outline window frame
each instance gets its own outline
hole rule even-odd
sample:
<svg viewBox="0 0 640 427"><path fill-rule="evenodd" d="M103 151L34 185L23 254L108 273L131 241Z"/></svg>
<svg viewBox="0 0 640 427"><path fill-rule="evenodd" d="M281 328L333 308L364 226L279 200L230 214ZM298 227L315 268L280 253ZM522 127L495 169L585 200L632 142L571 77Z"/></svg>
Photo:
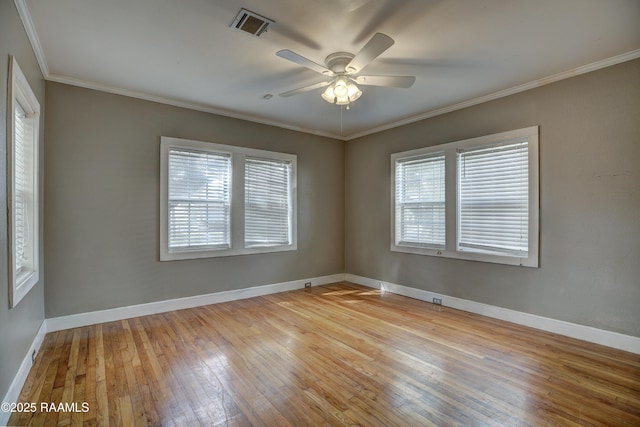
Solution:
<svg viewBox="0 0 640 427"><path fill-rule="evenodd" d="M160 144L160 261L208 258L278 252L297 250L297 156L292 154L185 139L162 136ZM175 251L168 248L168 229L169 225L168 208L168 155L171 148L197 151L228 154L231 159L231 174L230 239L230 247L222 249L186 250ZM286 245L270 245L245 247L244 235L245 197L245 157L253 157L287 161L291 163L290 181L290 237L291 243Z"/></svg>
<svg viewBox="0 0 640 427"><path fill-rule="evenodd" d="M9 300L11 308L15 307L39 281L40 275L40 170L39 161L40 105L38 100L30 86L15 57L11 56L10 61L8 92L7 131L7 190L8 212L9 262ZM29 133L29 140L25 142L32 147L31 159L30 184L33 197L27 216L32 218L28 231L33 237L29 249L29 263L32 268L25 274L18 274L15 268L17 253L15 228L17 223L16 199L16 151L15 147L16 141L15 117L18 104L29 118L32 128Z"/></svg>
<svg viewBox="0 0 640 427"><path fill-rule="evenodd" d="M502 264L537 268L539 264L539 129L537 125L525 128L442 144L428 147L391 154L390 164L391 168L391 220L390 251L397 252ZM526 257L522 256L497 255L493 254L458 250L458 234L459 230L458 215L458 196L459 192L457 150L492 145L506 144L526 140L528 144L528 206L529 210L528 235L528 252ZM404 245L396 245L396 177L396 162L403 159L434 154L440 152L445 152L445 239L446 243L445 248Z"/></svg>

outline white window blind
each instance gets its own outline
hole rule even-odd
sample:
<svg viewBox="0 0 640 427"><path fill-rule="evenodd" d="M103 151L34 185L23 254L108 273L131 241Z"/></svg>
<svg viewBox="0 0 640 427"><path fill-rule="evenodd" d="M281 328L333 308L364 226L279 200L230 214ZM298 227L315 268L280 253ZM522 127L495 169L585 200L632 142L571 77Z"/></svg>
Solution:
<svg viewBox="0 0 640 427"><path fill-rule="evenodd" d="M529 198L528 142L521 142L458 150L458 250L503 255L526 257L528 252Z"/></svg>
<svg viewBox="0 0 640 427"><path fill-rule="evenodd" d="M171 148L168 155L168 246L170 251L213 249L230 248L231 156L227 153L217 153Z"/></svg>
<svg viewBox="0 0 640 427"><path fill-rule="evenodd" d="M15 249L14 258L15 275L19 278L31 272L34 268L33 264L34 258L33 252L35 248L32 224L35 220L34 215L35 202L33 168L33 123L34 118L29 118L21 105L17 102L15 106L14 131L14 161L13 165L14 171L13 205L14 211L14 217L13 232Z"/></svg>
<svg viewBox="0 0 640 427"><path fill-rule="evenodd" d="M444 247L446 235L445 210L445 156L443 152L432 155L396 160L395 193L396 200L395 209L395 237L397 245L405 245L433 247Z"/></svg>
<svg viewBox="0 0 640 427"><path fill-rule="evenodd" d="M244 175L245 183L245 247L287 245L291 244L291 162L286 160L257 158L247 156L245 160L245 171Z"/></svg>

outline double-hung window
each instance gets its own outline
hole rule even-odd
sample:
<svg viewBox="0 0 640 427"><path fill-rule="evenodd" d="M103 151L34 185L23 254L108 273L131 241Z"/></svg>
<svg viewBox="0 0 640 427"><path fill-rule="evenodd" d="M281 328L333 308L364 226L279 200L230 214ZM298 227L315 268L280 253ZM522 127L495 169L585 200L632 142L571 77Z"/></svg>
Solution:
<svg viewBox="0 0 640 427"><path fill-rule="evenodd" d="M10 259L10 307L15 307L19 302L39 280L39 135L39 124L40 108L38 100L30 87L15 58L11 57L9 88L9 104L10 114L7 127L8 133L8 180Z"/></svg>
<svg viewBox="0 0 640 427"><path fill-rule="evenodd" d="M173 260L225 256L293 250L297 249L296 236L296 155L166 137L161 137L161 201L160 260Z"/></svg>
<svg viewBox="0 0 640 427"><path fill-rule="evenodd" d="M394 251L533 267L538 267L538 127L533 127L394 154L391 156L392 176L392 233L391 250Z"/></svg>

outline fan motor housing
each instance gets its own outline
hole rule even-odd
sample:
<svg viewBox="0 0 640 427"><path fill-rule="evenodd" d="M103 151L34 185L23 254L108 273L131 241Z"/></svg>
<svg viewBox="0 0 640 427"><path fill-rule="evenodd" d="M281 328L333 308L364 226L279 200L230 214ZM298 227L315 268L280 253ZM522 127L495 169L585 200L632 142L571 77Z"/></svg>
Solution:
<svg viewBox="0 0 640 427"><path fill-rule="evenodd" d="M346 68L351 61L354 57L354 55L350 53L346 52L336 52L329 55L325 58L325 63L326 67L332 71L337 74L343 74L348 72Z"/></svg>

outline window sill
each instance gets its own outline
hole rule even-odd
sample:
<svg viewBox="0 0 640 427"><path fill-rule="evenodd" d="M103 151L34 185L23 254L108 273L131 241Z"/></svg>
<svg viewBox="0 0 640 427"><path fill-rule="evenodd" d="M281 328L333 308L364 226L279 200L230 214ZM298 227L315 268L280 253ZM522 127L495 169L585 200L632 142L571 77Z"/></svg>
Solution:
<svg viewBox="0 0 640 427"><path fill-rule="evenodd" d="M168 252L163 251L160 255L160 261L169 261L193 259L212 258L257 254L291 251L297 250L297 244L292 245L270 246L256 247L237 249L187 251L189 250Z"/></svg>
<svg viewBox="0 0 640 427"><path fill-rule="evenodd" d="M490 263L525 267L538 268L538 257L531 257L526 258L511 256L505 256L482 253L455 251L449 251L441 249L409 246L402 246L392 244L390 248L391 252L396 252L438 257Z"/></svg>

